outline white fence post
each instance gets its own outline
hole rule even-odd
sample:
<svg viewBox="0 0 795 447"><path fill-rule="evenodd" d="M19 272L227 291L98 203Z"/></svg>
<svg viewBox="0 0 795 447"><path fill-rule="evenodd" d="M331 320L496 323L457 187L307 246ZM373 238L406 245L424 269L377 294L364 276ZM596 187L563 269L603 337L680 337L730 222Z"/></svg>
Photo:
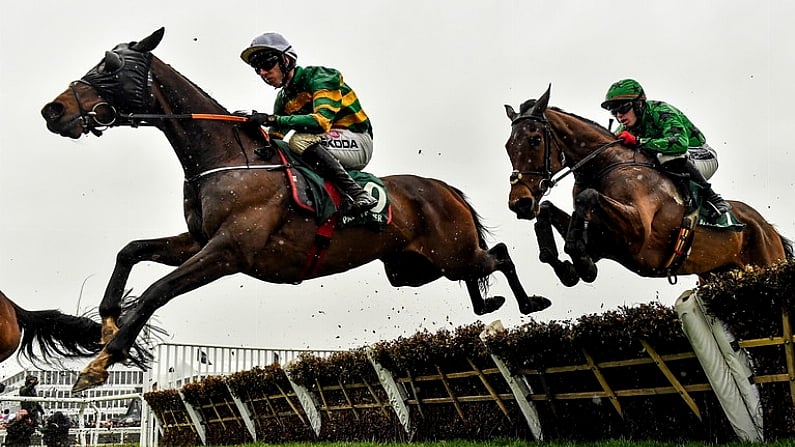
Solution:
<svg viewBox="0 0 795 447"><path fill-rule="evenodd" d="M410 411L407 403L408 399L407 394L404 388L398 386L391 372L378 363L374 355L372 350L368 349L366 353L368 359L373 367L380 382L387 395L391 405L397 416L399 421L410 438L413 437L413 430L410 417Z"/></svg>
<svg viewBox="0 0 795 447"><path fill-rule="evenodd" d="M302 407L307 418L316 436L319 436L322 428L322 420L319 413L316 400L313 394L304 387L294 382L290 376L286 369L284 371L291 386L299 402Z"/></svg>
<svg viewBox="0 0 795 447"><path fill-rule="evenodd" d="M534 405L528 398L532 393L532 389L524 376L517 376L510 372L505 363L497 356L491 353L491 357L501 374L506 381L533 435L537 441L543 441L543 432L539 417ZM500 320L496 320L487 326L480 335L481 340L486 344L486 339L496 333L506 332Z"/></svg>
<svg viewBox="0 0 795 447"><path fill-rule="evenodd" d="M732 348L734 338L721 321L705 312L704 304L694 289L683 292L674 305L681 321L683 329L729 421L738 437L744 442L763 442L764 438L762 409L757 388L751 381L752 373L747 355L743 350Z"/></svg>

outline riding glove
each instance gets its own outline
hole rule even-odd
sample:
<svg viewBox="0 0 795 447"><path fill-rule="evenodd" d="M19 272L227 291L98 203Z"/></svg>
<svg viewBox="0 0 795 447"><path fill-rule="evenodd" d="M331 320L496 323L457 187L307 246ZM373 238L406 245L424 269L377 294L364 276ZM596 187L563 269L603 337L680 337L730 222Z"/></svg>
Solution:
<svg viewBox="0 0 795 447"><path fill-rule="evenodd" d="M272 126L275 122L275 116L265 113L260 113L255 110L245 111L247 110L241 110L233 112L234 116L235 115L247 117L247 121L243 124L249 127L256 128L264 125L267 126Z"/></svg>
<svg viewBox="0 0 795 447"><path fill-rule="evenodd" d="M628 146L634 146L638 145L638 141L637 137L632 134L628 131L624 130L624 131L620 132L617 136L618 139L622 140L623 143Z"/></svg>
<svg viewBox="0 0 795 447"><path fill-rule="evenodd" d="M253 110L253 113L247 116L246 124L253 127L266 126L270 126L274 124L275 120L275 116L265 113L259 113Z"/></svg>

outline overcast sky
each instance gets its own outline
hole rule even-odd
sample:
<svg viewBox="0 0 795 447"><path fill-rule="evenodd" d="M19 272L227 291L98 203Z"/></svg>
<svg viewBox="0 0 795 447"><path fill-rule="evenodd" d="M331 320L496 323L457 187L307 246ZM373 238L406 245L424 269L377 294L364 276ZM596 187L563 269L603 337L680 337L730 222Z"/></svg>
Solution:
<svg viewBox="0 0 795 447"><path fill-rule="evenodd" d="M720 168L712 180L717 193L752 204L787 237L795 237L792 129L795 69L793 56L795 3L787 1L520 1L478 2L409 0L399 1L189 2L136 1L89 4L49 0L17 3L0 17L0 289L27 309L59 308L71 314L98 305L118 252L130 240L174 235L184 231L181 169L164 135L153 129L113 128L100 138L92 136L73 141L48 132L38 110L94 65L115 44L143 38L162 25L167 31L155 54L195 82L228 109L271 110L275 94L238 57L254 36L266 31L281 31L299 53L299 64L337 67L359 96L375 128L374 158L366 170L378 175L406 173L438 178L463 189L494 234L489 243L507 242L527 291L551 297L554 306L533 316L541 321L570 319L616 307L654 301L671 305L683 290L696 286L696 277L681 277L674 287L664 279L642 279L611 261L601 261L597 282L566 289L540 261L531 222L517 220L507 207L510 166L504 147L510 128L503 106L538 97L552 83L550 104L606 124L610 116L598 106L611 82L631 76L641 82L650 98L668 101L685 112L719 152ZM345 273L296 285L270 285L237 274L177 298L156 314L175 342L293 348L345 348L476 322L464 286L442 279L424 287L394 289L386 280L380 261ZM128 285L138 294L170 268L145 262L135 268ZM527 322L511 299L500 311L482 318L485 324L499 318L509 327ZM570 211L571 177L554 189L551 200ZM511 296L503 277L497 277L491 292ZM0 366L0 378L8 373L7 364Z"/></svg>

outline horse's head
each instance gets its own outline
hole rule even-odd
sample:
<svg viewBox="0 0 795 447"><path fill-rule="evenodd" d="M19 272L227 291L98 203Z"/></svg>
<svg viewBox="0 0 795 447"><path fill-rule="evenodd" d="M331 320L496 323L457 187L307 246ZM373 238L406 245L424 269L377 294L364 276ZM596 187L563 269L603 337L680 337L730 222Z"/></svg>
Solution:
<svg viewBox="0 0 795 447"><path fill-rule="evenodd" d="M44 106L41 112L50 131L66 137L77 138L89 131L99 136L103 130L118 123L119 115L148 111L154 102L150 89L150 68L152 57L151 51L161 42L165 28L161 28L140 41L121 44L106 52L102 60L79 80L72 82L66 90L49 103Z"/></svg>
<svg viewBox="0 0 795 447"><path fill-rule="evenodd" d="M560 154L552 156L552 135L545 115L552 86L537 100L528 100L521 105L518 113L509 105L505 105L507 115L511 122L511 134L505 146L513 168L510 178L511 187L508 206L520 219L534 219L537 213L541 197L551 188L552 175L563 168L563 160Z"/></svg>

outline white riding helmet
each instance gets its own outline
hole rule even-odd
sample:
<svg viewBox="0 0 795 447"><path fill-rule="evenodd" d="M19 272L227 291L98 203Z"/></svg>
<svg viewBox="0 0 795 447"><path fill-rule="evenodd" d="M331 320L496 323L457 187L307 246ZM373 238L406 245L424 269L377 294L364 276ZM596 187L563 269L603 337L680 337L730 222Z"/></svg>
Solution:
<svg viewBox="0 0 795 447"><path fill-rule="evenodd" d="M240 56L247 64L250 64L250 58L253 54L262 50L270 50L290 56L294 64L297 59L297 52L293 49L291 45L281 34L273 32L268 32L254 38L249 47L243 50Z"/></svg>

